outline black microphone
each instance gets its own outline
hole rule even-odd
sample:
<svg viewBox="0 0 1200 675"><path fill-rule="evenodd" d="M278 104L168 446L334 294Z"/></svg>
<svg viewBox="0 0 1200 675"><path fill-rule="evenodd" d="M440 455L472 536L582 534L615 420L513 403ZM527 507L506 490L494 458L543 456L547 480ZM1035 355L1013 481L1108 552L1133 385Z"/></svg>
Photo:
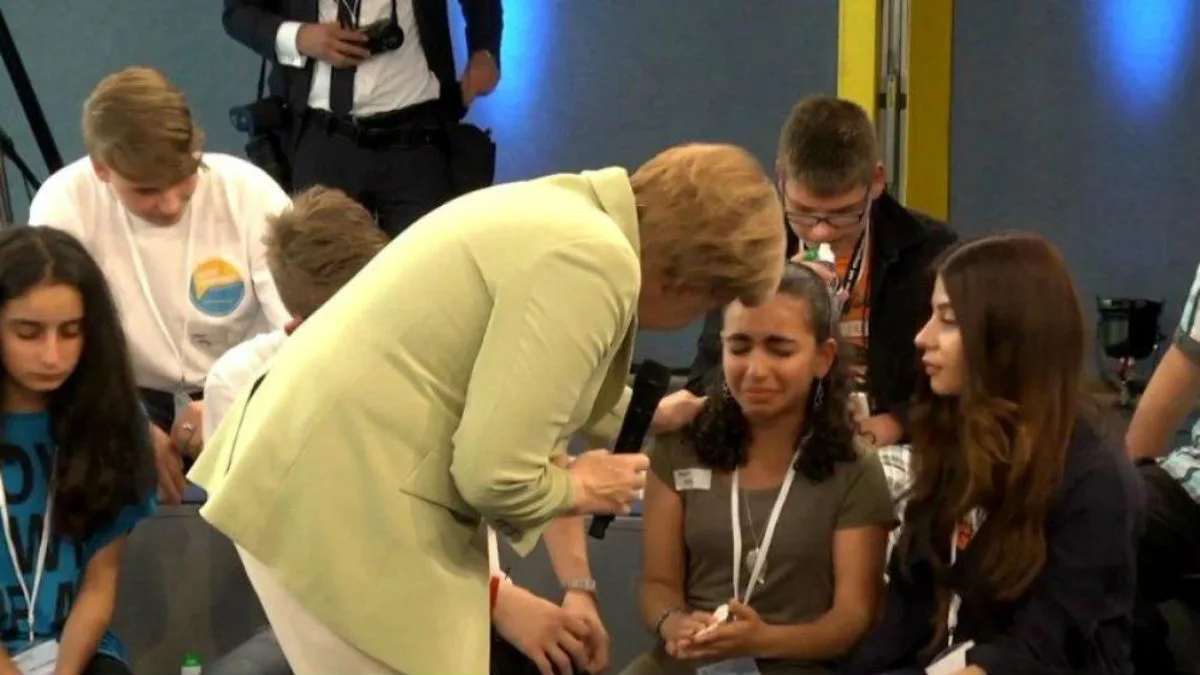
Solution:
<svg viewBox="0 0 1200 675"><path fill-rule="evenodd" d="M631 398L613 449L613 453L633 453L640 452L659 403L666 393L670 385L671 372L666 366L648 359L638 369L632 388ZM604 539L609 524L615 519L613 514L593 516L587 533L592 537L598 539Z"/></svg>

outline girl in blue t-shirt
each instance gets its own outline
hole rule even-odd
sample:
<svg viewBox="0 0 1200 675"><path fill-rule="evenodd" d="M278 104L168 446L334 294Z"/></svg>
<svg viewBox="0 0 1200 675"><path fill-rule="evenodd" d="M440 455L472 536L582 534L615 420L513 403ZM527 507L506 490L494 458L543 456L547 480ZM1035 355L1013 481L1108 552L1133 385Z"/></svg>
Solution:
<svg viewBox="0 0 1200 675"><path fill-rule="evenodd" d="M51 228L17 227L0 232L0 475L0 522L5 523L5 552L0 555L0 637L0 675L32 670L37 663L55 659L57 675L102 675L130 673L121 645L109 630L115 603L121 556L128 535L136 523L153 511L154 472L145 416L140 409L119 316L100 268L74 237Z"/></svg>

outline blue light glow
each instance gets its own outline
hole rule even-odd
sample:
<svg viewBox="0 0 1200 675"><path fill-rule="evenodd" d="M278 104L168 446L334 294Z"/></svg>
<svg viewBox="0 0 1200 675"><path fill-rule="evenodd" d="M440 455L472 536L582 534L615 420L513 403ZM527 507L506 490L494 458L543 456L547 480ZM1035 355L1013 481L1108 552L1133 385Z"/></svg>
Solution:
<svg viewBox="0 0 1200 675"><path fill-rule="evenodd" d="M1110 84L1117 89L1120 105L1140 117L1157 113L1167 105L1174 90L1182 79L1195 27L1193 23L1194 0L1102 0L1096 4L1100 13L1101 51Z"/></svg>
<svg viewBox="0 0 1200 675"><path fill-rule="evenodd" d="M503 3L503 34L501 50L502 79L496 91L473 106L471 119L486 126L512 125L527 118L544 94L545 73L551 58L552 28L558 3L551 0L509 0ZM462 17L454 16L453 31L460 64L465 63Z"/></svg>

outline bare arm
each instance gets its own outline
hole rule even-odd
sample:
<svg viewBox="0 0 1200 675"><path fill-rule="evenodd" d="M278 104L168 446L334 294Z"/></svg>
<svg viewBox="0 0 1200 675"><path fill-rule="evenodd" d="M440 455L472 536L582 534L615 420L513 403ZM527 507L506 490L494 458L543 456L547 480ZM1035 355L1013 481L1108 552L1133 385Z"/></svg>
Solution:
<svg viewBox="0 0 1200 675"><path fill-rule="evenodd" d="M64 627L55 675L80 675L94 656L100 641L111 622L116 596L120 562L127 537L120 537L110 543L94 555L87 565L82 582Z"/></svg>
<svg viewBox="0 0 1200 675"><path fill-rule="evenodd" d="M1126 450L1132 459L1160 457L1169 450L1170 440L1194 405L1200 392L1200 366L1177 344L1171 346L1158 366L1140 400L1126 435Z"/></svg>
<svg viewBox="0 0 1200 675"><path fill-rule="evenodd" d="M547 526L543 536L552 567L561 585L573 581L592 579L588 556L586 537L583 516L560 516ZM553 463L564 469L569 462L569 456L564 452L554 458Z"/></svg>
<svg viewBox="0 0 1200 675"><path fill-rule="evenodd" d="M886 529L877 525L837 530L833 535L833 555L835 586L833 606L817 620L802 624L766 625L760 638L761 652L755 655L761 658L779 658L812 661L824 661L842 657L860 640L872 623L878 606L887 536Z"/></svg>
<svg viewBox="0 0 1200 675"><path fill-rule="evenodd" d="M674 608L685 609L684 591L685 563L683 521L684 515L683 501L680 496L666 485L655 473L651 472L647 477L643 510L643 570L638 597L640 614L644 624L653 631L664 611Z"/></svg>

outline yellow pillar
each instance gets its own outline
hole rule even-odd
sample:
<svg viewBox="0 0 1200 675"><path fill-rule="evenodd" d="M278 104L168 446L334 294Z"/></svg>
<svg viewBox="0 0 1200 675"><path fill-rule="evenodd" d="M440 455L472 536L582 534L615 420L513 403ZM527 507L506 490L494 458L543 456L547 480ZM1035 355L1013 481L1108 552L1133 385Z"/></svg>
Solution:
<svg viewBox="0 0 1200 675"><path fill-rule="evenodd" d="M881 24L881 0L839 0L838 65L838 97L853 101L865 109L874 122L877 116L877 100L879 88L881 44L880 28Z"/></svg>
<svg viewBox="0 0 1200 675"><path fill-rule="evenodd" d="M941 219L947 219L949 210L950 119L951 107L953 0L908 0L909 24L906 39L908 50L906 123L903 159L901 169L902 201L909 207Z"/></svg>

